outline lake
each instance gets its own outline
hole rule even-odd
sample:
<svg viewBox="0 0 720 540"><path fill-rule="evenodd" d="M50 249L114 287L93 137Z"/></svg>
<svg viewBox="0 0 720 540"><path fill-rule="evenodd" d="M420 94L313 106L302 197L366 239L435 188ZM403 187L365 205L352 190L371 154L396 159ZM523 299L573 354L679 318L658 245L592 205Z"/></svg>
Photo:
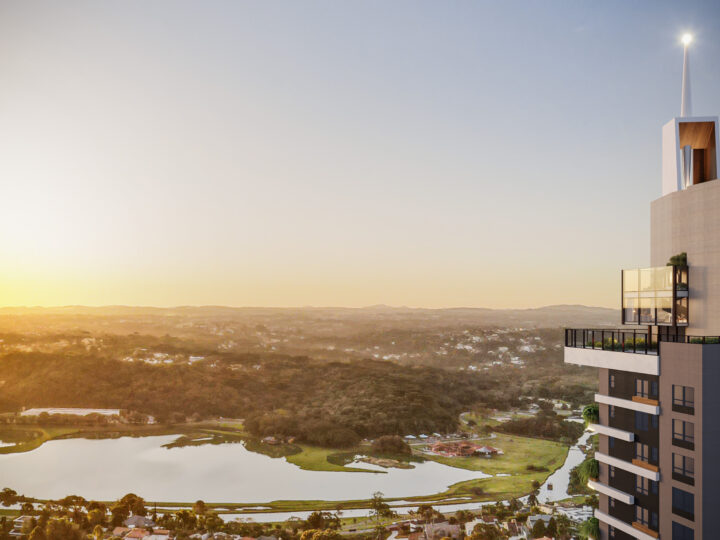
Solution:
<svg viewBox="0 0 720 540"><path fill-rule="evenodd" d="M150 501L189 502L201 499L207 502L267 502L277 500L343 500L368 498L376 491L382 491L386 497L406 497L439 493L456 482L490 476L481 472L456 468L431 461L416 463L413 469L384 468L361 462L351 466L365 468L368 472L336 472L303 470L281 458L274 458L247 450L241 443L167 448L162 446L177 439L176 435L169 436L127 437L112 439L70 439L49 441L31 452L0 455L0 487L11 487L20 493L40 498L60 498L72 493L95 500L114 500L129 492L134 492ZM570 470L584 460L583 452L575 445L570 450L564 465L549 477L540 489L539 500L543 502L566 498ZM307 512L245 514L241 517L262 520L280 520L290 516L304 517ZM456 503L441 507L447 511L479 507L480 503L465 503L458 499ZM410 501L396 501L399 512L408 510ZM366 515L367 510L347 511L347 515ZM578 442L583 445L592 433L586 431Z"/></svg>
<svg viewBox="0 0 720 540"><path fill-rule="evenodd" d="M370 472L335 472L303 470L281 458L274 458L246 450L242 444L203 445L168 449L161 446L176 440L176 435L92 440L82 438L50 441L29 452L0 455L0 488L8 486L21 493L41 498L59 498L69 494L78 494L88 499L114 500L132 491L148 500L158 501L189 502L201 499L207 502L261 502L277 500L340 500L369 498L374 491L381 491L388 497L404 497L442 492L450 485L464 480L489 477L483 473L455 468L430 461L415 464L414 469L382 468L365 463L353 464Z"/></svg>

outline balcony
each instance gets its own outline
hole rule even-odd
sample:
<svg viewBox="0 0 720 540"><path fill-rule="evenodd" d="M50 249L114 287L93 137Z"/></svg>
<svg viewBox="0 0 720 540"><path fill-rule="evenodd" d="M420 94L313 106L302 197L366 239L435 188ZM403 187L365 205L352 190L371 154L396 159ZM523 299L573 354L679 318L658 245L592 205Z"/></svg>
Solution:
<svg viewBox="0 0 720 540"><path fill-rule="evenodd" d="M688 303L689 291L687 266L665 266L660 267L626 270L622 270L622 323L636 325L681 326L688 326Z"/></svg>
<svg viewBox="0 0 720 540"><path fill-rule="evenodd" d="M608 496L627 505L634 505L634 496L595 480L588 480L588 487L598 492Z"/></svg>
<svg viewBox="0 0 720 540"><path fill-rule="evenodd" d="M596 460L607 465L619 468L633 474L655 481L660 481L660 473L658 468L654 466L645 463L639 464L637 460L630 462L599 452L595 452L595 458Z"/></svg>
<svg viewBox="0 0 720 540"><path fill-rule="evenodd" d="M565 362L578 365L618 370L653 375L659 375L658 343L652 334L636 330L565 329Z"/></svg>
<svg viewBox="0 0 720 540"><path fill-rule="evenodd" d="M655 404L650 404L638 401L635 399L629 400L601 394L595 394L595 400L596 402L626 409L653 415L660 415L660 406L655 401Z"/></svg>
<svg viewBox="0 0 720 540"><path fill-rule="evenodd" d="M657 533L649 529L643 527L642 531L638 526L629 524L623 521L597 509L596 508L594 515L598 520L619 530L639 540L654 540L659 537Z"/></svg>
<svg viewBox="0 0 720 540"><path fill-rule="evenodd" d="M620 440L628 442L634 442L634 433L616 428L611 427L600 424L590 424L587 428L591 431Z"/></svg>

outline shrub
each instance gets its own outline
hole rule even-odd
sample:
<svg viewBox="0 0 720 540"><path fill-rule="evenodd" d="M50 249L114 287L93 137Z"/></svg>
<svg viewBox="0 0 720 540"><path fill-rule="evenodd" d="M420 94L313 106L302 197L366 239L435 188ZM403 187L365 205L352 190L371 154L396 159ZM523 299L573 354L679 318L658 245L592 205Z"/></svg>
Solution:
<svg viewBox="0 0 720 540"><path fill-rule="evenodd" d="M412 451L409 445L400 437L396 435L390 435L386 436L382 436L375 440L372 445L372 450L377 453L386 454L411 454Z"/></svg>

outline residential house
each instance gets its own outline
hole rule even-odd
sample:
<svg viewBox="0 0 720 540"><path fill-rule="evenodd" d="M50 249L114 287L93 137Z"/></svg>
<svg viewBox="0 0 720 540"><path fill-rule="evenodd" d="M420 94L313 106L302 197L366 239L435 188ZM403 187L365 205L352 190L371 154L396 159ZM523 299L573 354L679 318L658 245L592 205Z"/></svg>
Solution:
<svg viewBox="0 0 720 540"><path fill-rule="evenodd" d="M457 524L451 524L447 522L433 523L425 524L424 531L424 536L422 540L438 540L442 538L447 537L457 540L461 538L462 532L461 525Z"/></svg>
<svg viewBox="0 0 720 540"><path fill-rule="evenodd" d="M151 528L156 526L155 522L151 519L144 516L137 515L133 515L124 521L124 526L131 528Z"/></svg>
<svg viewBox="0 0 720 540"><path fill-rule="evenodd" d="M12 523L13 527L9 533L10 537L20 537L27 534L27 528L31 526L33 518L32 516L23 515L14 519Z"/></svg>

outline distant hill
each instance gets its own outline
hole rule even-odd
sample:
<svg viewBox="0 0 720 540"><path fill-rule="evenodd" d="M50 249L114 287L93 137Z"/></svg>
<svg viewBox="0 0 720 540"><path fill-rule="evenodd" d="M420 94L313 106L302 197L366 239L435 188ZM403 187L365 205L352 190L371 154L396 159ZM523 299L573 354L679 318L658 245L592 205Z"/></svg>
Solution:
<svg viewBox="0 0 720 540"><path fill-rule="evenodd" d="M555 305L525 309L499 309L462 307L437 309L401 307L376 305L360 308L324 307L279 308L265 307L185 306L165 308L137 306L108 306L10 307L0 308L0 318L7 316L21 317L46 316L52 318L121 317L134 318L179 317L233 320L248 322L254 319L263 320L287 320L295 318L306 320L323 320L334 319L340 322L355 321L365 323L371 321L407 324L423 328L459 325L549 328L566 326L581 327L615 326L619 324L620 312L616 309L578 305Z"/></svg>

